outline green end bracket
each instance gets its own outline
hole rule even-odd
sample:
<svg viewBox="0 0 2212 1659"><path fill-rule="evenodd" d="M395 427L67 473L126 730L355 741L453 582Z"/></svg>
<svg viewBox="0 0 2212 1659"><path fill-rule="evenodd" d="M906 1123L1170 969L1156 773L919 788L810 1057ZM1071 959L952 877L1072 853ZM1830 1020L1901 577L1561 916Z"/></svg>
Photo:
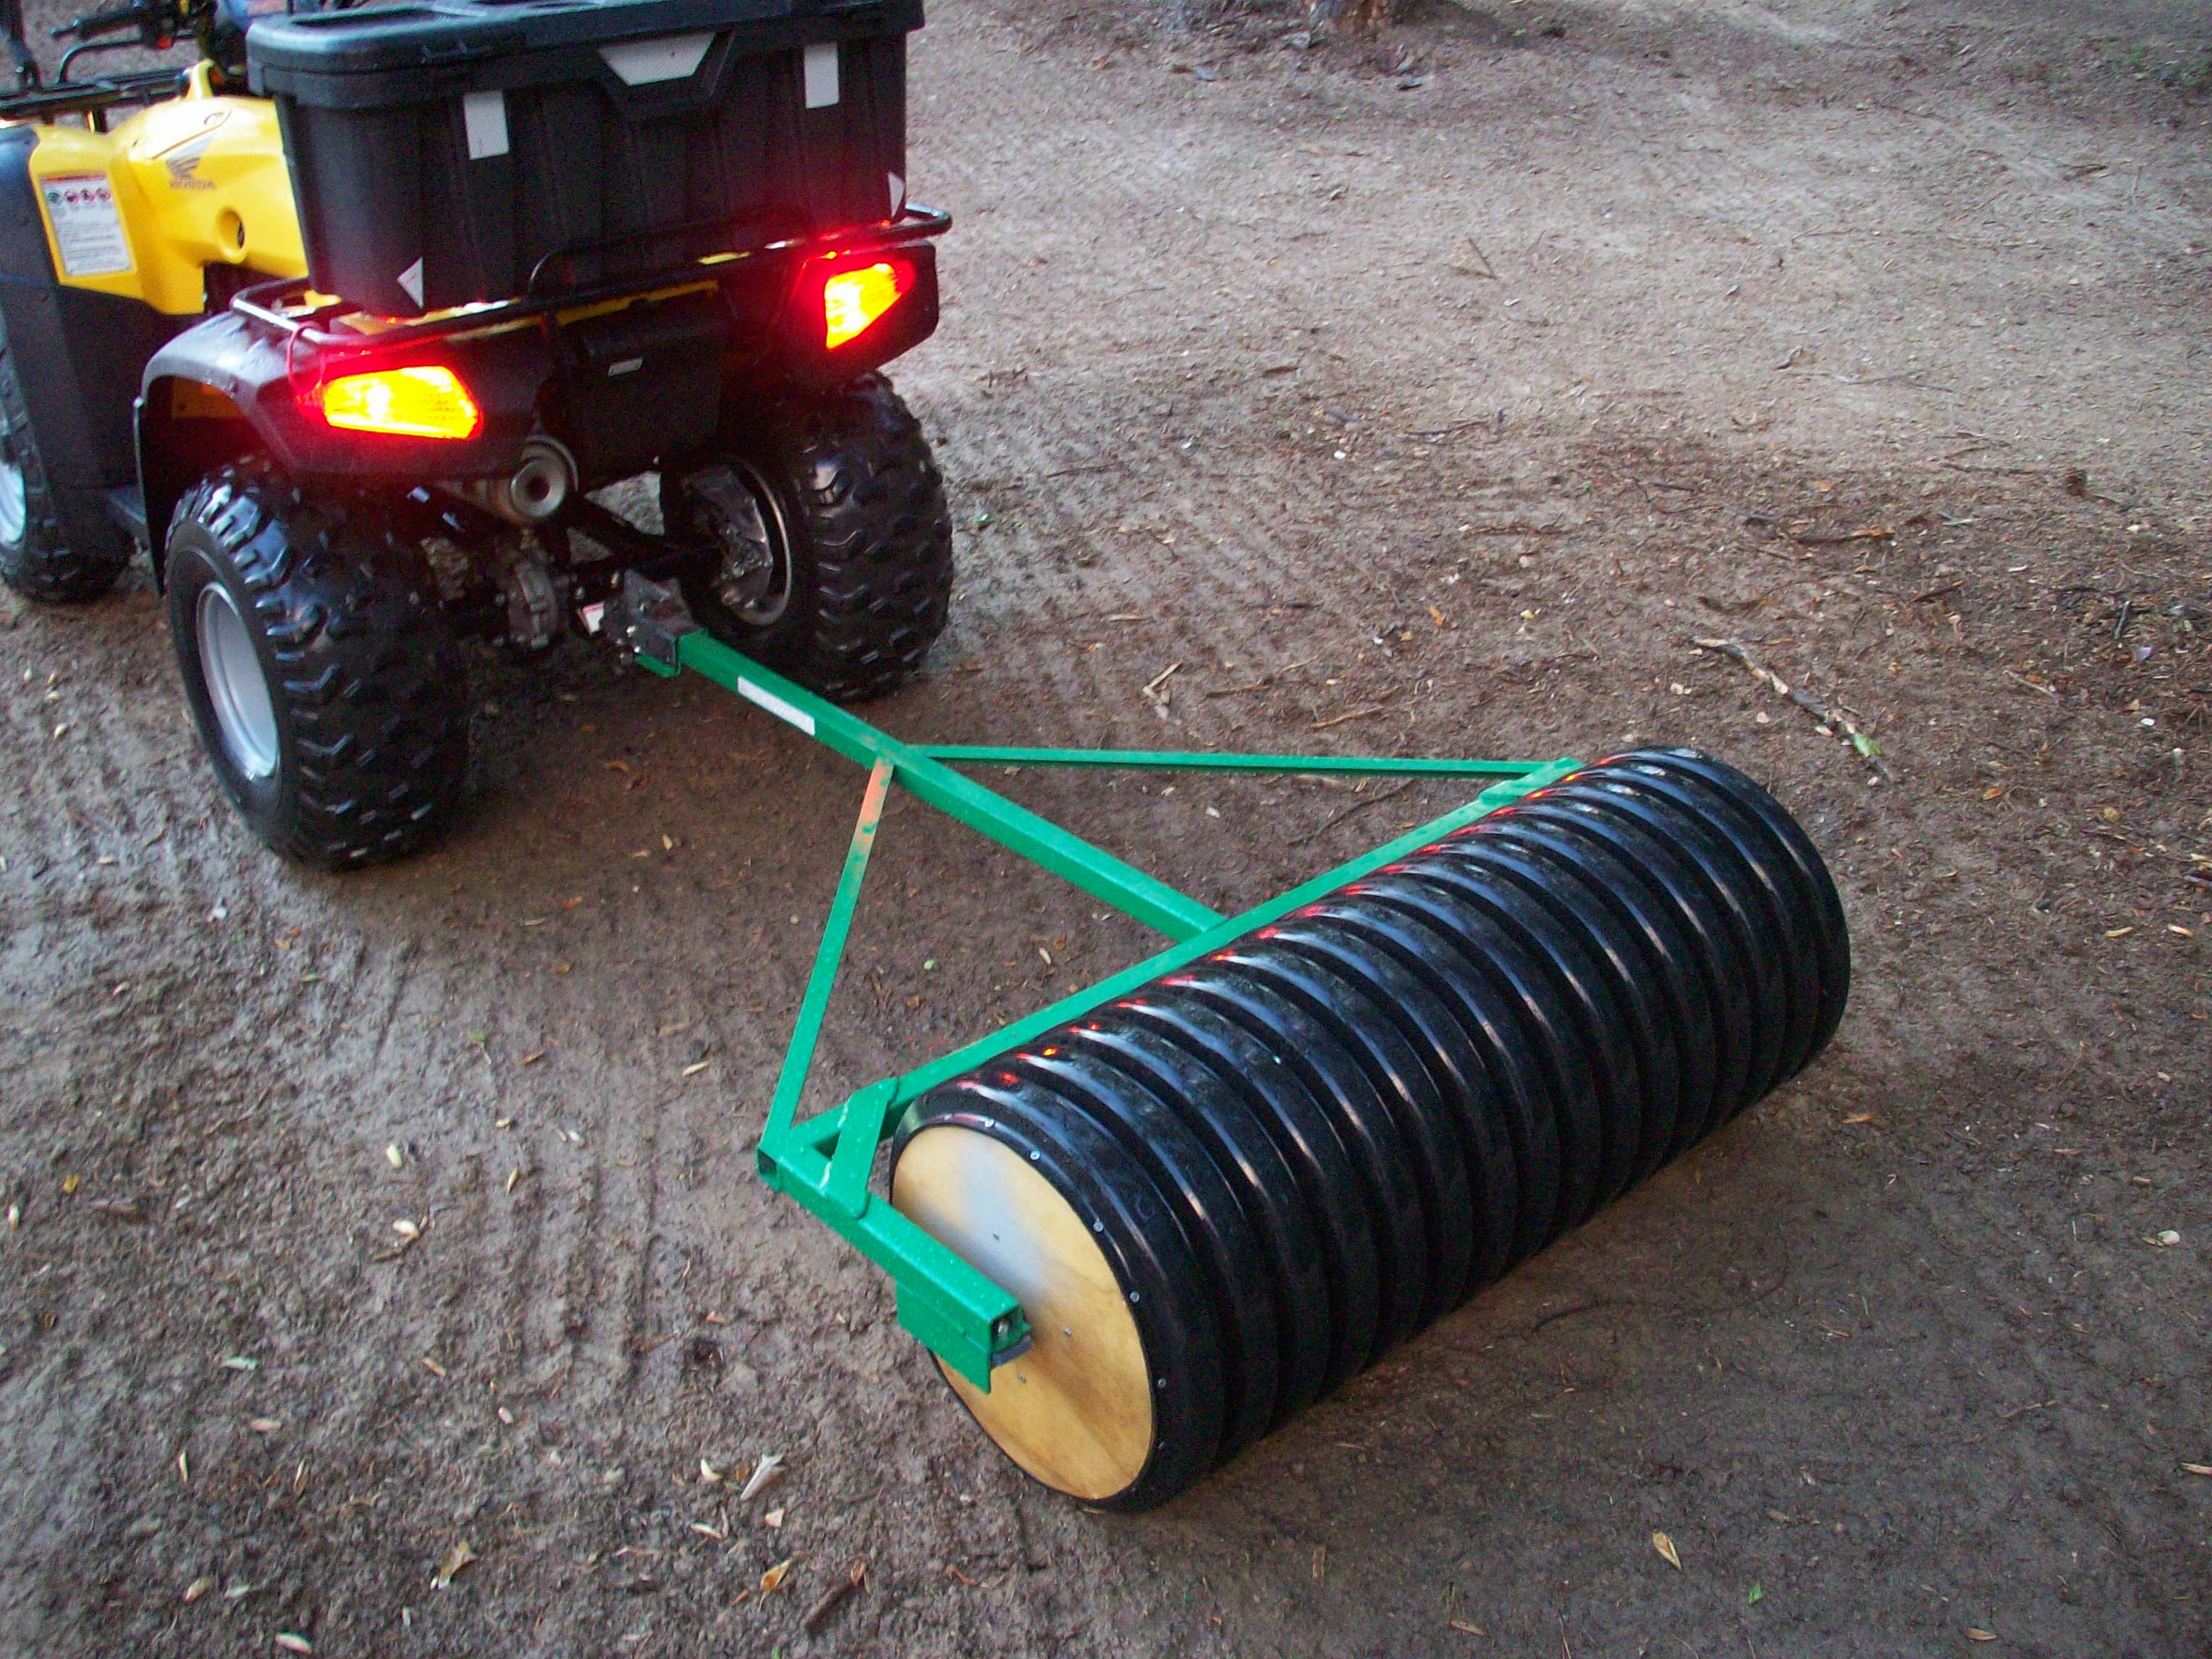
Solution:
<svg viewBox="0 0 2212 1659"><path fill-rule="evenodd" d="M955 1373L988 1392L993 1370L1028 1348L1030 1329L1014 1297L906 1218L869 1187L877 1153L905 1105L940 1084L1138 988L1566 775L1581 762L1430 759L915 744L896 738L725 646L699 627L675 592L630 573L608 629L647 669L668 678L689 670L728 690L867 770L861 806L755 1155L759 1173L885 1271L896 1283L899 1322ZM921 1067L867 1085L835 1108L803 1121L797 1116L891 787L895 786L1167 937L1169 948ZM959 764L1259 774L1461 777L1489 781L1471 801L1244 913L1227 917L955 770Z"/></svg>

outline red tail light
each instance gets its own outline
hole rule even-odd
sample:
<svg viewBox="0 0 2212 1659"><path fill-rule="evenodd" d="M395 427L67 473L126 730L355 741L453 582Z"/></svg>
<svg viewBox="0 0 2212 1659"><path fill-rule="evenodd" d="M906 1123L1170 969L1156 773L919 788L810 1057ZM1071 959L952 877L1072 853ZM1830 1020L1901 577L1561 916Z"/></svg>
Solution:
<svg viewBox="0 0 2212 1659"><path fill-rule="evenodd" d="M823 281L823 296L826 347L833 350L861 335L910 290L915 283L915 266L905 259L889 258L867 265L836 271Z"/></svg>
<svg viewBox="0 0 2212 1659"><path fill-rule="evenodd" d="M465 383L453 369L441 365L415 365L343 375L325 382L320 390L320 411L326 422L334 428L392 435L446 440L466 440L482 429L482 411Z"/></svg>

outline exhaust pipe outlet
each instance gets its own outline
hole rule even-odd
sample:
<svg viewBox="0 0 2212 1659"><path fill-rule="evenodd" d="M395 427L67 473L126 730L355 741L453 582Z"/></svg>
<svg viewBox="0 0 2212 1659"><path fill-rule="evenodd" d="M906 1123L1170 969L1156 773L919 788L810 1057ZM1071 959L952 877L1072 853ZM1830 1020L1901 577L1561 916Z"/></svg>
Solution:
<svg viewBox="0 0 2212 1659"><path fill-rule="evenodd" d="M569 450L556 440L541 432L526 440L521 463L510 477L500 479L461 481L447 487L483 510L526 528L544 522L562 510L576 483L576 467Z"/></svg>

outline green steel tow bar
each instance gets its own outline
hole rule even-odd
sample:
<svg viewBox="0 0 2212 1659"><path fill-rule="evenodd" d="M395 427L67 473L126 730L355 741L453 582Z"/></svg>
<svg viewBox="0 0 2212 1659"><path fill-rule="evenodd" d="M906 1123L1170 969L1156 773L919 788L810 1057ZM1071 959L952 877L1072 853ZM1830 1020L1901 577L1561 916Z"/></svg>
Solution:
<svg viewBox="0 0 2212 1659"><path fill-rule="evenodd" d="M687 669L737 694L869 771L859 817L756 1154L761 1176L812 1213L893 1278L900 1323L957 1373L988 1391L992 1370L1028 1347L1029 1328L1015 1299L868 1189L875 1156L904 1104L975 1066L1130 992L1559 778L1581 763L1350 757L923 744L899 740L748 659L701 629L676 592L631 573L605 630L644 667L669 678ZM1174 940L1171 947L924 1066L861 1088L837 1107L799 1121L797 1114L889 793L892 784ZM1470 802L1243 914L1227 918L953 769L955 764L1314 775L1431 775L1495 779Z"/></svg>

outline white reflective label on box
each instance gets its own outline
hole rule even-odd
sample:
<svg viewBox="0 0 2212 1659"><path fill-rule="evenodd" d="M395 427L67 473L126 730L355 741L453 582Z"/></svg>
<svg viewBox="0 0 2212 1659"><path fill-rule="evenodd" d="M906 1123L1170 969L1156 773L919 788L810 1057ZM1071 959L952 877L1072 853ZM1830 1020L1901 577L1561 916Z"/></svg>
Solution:
<svg viewBox="0 0 2212 1659"><path fill-rule="evenodd" d="M836 106L840 100L839 65L839 47L835 42L810 45L804 49L804 106L811 109Z"/></svg>
<svg viewBox="0 0 2212 1659"><path fill-rule="evenodd" d="M38 181L65 276L80 276L116 274L131 270L134 263L109 178L104 173L51 175Z"/></svg>
<svg viewBox="0 0 2212 1659"><path fill-rule="evenodd" d="M599 53L625 85L636 86L685 79L695 74L714 38L712 33L702 32L601 46Z"/></svg>
<svg viewBox="0 0 2212 1659"><path fill-rule="evenodd" d="M504 92L493 90L466 94L462 100L469 157L473 161L508 155L510 149Z"/></svg>

